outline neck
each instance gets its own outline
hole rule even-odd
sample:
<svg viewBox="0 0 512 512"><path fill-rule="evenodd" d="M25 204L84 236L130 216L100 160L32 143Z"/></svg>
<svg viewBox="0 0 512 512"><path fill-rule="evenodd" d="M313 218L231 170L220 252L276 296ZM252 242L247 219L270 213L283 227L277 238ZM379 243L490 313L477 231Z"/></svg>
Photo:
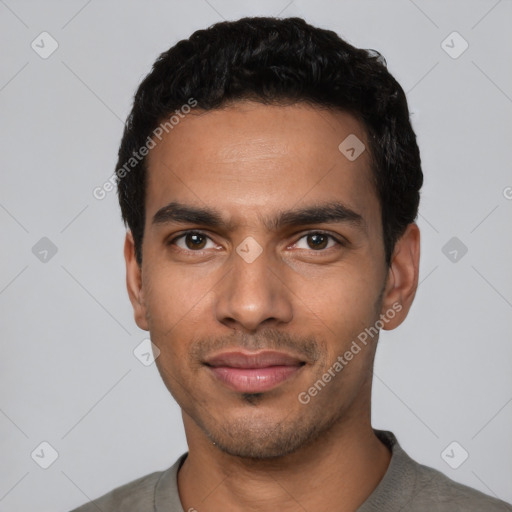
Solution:
<svg viewBox="0 0 512 512"><path fill-rule="evenodd" d="M235 512L279 510L285 512L303 509L321 512L332 510L334 502L339 512L355 511L367 499L385 474L391 458L390 450L376 437L371 425L369 416L365 421L345 418L314 442L287 456L268 460L243 459L224 453L210 442L189 416L183 415L189 443L189 453L178 474L178 487L184 510L218 512L228 510Z"/></svg>

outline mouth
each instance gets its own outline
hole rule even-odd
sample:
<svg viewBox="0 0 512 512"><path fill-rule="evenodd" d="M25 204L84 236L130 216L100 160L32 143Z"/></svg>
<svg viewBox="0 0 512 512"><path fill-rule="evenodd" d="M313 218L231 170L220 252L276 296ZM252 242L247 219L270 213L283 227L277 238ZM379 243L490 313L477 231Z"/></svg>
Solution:
<svg viewBox="0 0 512 512"><path fill-rule="evenodd" d="M296 375L306 363L298 358L285 353L273 351L265 351L254 353L239 351L224 352L208 359L205 364L214 377L231 389L243 393L259 393L273 389Z"/></svg>

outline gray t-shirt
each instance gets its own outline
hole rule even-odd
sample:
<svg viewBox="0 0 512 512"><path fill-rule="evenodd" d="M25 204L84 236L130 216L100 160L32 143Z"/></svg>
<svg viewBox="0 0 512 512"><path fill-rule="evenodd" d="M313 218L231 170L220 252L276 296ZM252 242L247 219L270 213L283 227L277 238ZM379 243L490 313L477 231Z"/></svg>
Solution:
<svg viewBox="0 0 512 512"><path fill-rule="evenodd" d="M484 494L476 490L453 481L440 472L416 462L409 457L400 446L393 433L388 431L374 430L376 434L392 451L390 464L382 480L357 512L512 512L512 505ZM118 488L96 500L77 508L73 512L185 512L180 501L177 484L177 472L188 454L184 453L168 470L150 474Z"/></svg>

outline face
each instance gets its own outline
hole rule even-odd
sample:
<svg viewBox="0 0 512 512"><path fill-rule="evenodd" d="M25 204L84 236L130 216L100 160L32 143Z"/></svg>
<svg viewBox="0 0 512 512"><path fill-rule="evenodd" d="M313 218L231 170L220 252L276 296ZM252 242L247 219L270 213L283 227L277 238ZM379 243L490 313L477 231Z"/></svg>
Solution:
<svg viewBox="0 0 512 512"><path fill-rule="evenodd" d="M156 362L164 382L183 410L186 430L194 430L226 453L243 457L269 458L291 453L343 422L368 421L373 357L380 327L391 328L401 322L410 302L398 276L408 276L413 289L414 275L401 272L401 265L386 267L379 201L371 180L368 151L363 151L355 160L337 148L350 134L368 146L362 126L350 115L303 105L267 106L251 102L241 102L220 110L189 113L149 154L142 268L135 263L132 237L128 234L125 247L128 287L138 326L148 331L160 354ZM401 255L411 253L403 243Z"/></svg>

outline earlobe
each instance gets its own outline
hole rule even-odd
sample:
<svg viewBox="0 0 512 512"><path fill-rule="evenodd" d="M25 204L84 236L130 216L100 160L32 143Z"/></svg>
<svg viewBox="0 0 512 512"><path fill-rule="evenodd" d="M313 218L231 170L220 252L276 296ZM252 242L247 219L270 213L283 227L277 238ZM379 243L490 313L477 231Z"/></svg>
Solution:
<svg viewBox="0 0 512 512"><path fill-rule="evenodd" d="M141 268L136 260L135 253L135 244L131 232L127 230L124 246L124 254L126 266L126 281L128 294L133 308L135 321L139 328L143 330L149 331L146 312L146 307L143 293Z"/></svg>
<svg viewBox="0 0 512 512"><path fill-rule="evenodd" d="M393 329L399 326L405 319L413 302L418 284L420 248L420 232L418 227L415 223L411 223L407 227L404 233L395 245L389 270L385 290L382 301L381 312L388 319L383 328L387 330Z"/></svg>

